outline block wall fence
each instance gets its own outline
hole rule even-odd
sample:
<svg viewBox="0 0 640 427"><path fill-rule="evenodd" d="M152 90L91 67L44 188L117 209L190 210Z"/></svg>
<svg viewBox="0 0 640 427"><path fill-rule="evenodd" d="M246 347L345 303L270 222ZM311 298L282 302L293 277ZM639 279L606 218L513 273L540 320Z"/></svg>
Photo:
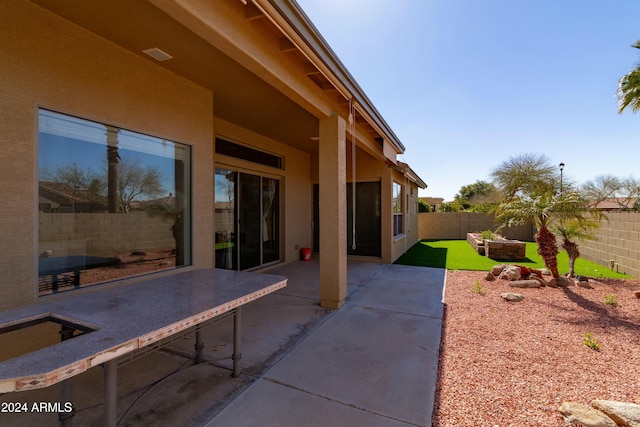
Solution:
<svg viewBox="0 0 640 427"><path fill-rule="evenodd" d="M579 249L582 257L593 262L640 279L640 212L616 212L606 214L609 220L603 220L597 234L598 240L579 243Z"/></svg>
<svg viewBox="0 0 640 427"><path fill-rule="evenodd" d="M581 257L598 264L632 276L636 278L640 277L640 213L634 212L615 212L607 214L608 220L603 220L597 234L598 240L594 241L579 242ZM462 212L445 213L435 212L418 214L419 239L466 239L466 233L487 230L496 230L493 214ZM526 225L502 230L502 234L511 239L526 241L533 241L536 230L531 223Z"/></svg>
<svg viewBox="0 0 640 427"><path fill-rule="evenodd" d="M492 214L469 212L433 212L429 213L418 213L419 239L454 239L466 240L468 232L479 232L487 230L495 231L497 227L494 221L494 215ZM516 227L501 229L501 234L510 239L525 241L533 241L535 230L531 223Z"/></svg>
<svg viewBox="0 0 640 427"><path fill-rule="evenodd" d="M134 250L147 250L171 248L175 248L175 242L171 229L172 223L157 217L149 217L146 212L132 212L128 214L88 213L41 213L39 215L40 226L39 231L39 252L51 251L54 256L59 256L83 254L111 257Z"/></svg>

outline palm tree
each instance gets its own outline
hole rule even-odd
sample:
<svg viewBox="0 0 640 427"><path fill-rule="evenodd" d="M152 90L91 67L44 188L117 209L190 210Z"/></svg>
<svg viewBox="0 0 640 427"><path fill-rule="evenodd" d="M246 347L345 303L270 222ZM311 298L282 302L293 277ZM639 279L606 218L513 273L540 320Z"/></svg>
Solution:
<svg viewBox="0 0 640 427"><path fill-rule="evenodd" d="M557 258L558 248L555 235L550 230L554 224L567 223L575 221L583 225L589 220L586 215L590 211L584 201L576 192L570 190L560 194L550 191L535 195L526 195L517 196L500 204L496 213L496 219L500 227L520 225L530 221L535 225L538 231L534 237L538 246L537 250L554 278L559 277Z"/></svg>
<svg viewBox="0 0 640 427"><path fill-rule="evenodd" d="M566 251L569 257L569 277L574 278L575 262L580 256L578 245L574 240L579 240L583 241L590 240L596 240L594 233L599 227L600 223L592 220L579 221L575 220L570 220L556 225L555 230L562 239L562 243L561 247Z"/></svg>
<svg viewBox="0 0 640 427"><path fill-rule="evenodd" d="M622 113L629 106L634 114L640 110L640 65L620 79L617 91L618 103L618 113ZM631 46L640 50L640 40Z"/></svg>

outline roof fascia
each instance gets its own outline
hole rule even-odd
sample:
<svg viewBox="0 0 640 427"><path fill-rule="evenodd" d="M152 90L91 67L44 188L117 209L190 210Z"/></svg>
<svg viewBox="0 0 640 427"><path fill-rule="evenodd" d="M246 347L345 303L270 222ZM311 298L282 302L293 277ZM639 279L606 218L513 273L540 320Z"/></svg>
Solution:
<svg viewBox="0 0 640 427"><path fill-rule="evenodd" d="M347 100L351 98L362 114L368 116L373 122L373 126L379 129L380 133L392 144L399 154L404 153L405 148L393 131L337 56L299 5L294 0L253 0L254 4L258 6L290 39L301 51L325 76Z"/></svg>

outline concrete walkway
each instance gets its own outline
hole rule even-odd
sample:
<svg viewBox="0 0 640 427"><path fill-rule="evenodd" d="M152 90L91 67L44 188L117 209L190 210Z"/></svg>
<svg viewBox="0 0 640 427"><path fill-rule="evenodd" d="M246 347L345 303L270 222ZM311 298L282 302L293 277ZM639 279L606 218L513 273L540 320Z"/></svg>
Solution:
<svg viewBox="0 0 640 427"><path fill-rule="evenodd" d="M351 262L349 266L349 298L345 306L329 315L317 328L313 330L210 421L206 426L430 426L434 400L443 309L442 305L444 270L403 266ZM317 264L299 263L279 269L277 273L290 277L289 287L279 292L283 295L317 300L317 279L309 281Z"/></svg>
<svg viewBox="0 0 640 427"><path fill-rule="evenodd" d="M319 264L316 260L279 266L268 271L289 278L286 288L244 306L242 310L242 375L238 378L231 378L232 318L224 319L204 330L204 364L193 365L194 345L193 336L182 338L167 348L125 365L118 370L118 416L121 426L327 426L430 426L437 378L439 346L442 324L445 270L350 261L348 265L348 298L341 310L326 310L319 306ZM101 425L103 374L101 368L94 368L74 378L74 406L79 410L73 419L74 427ZM32 413L28 414L0 414L0 426L58 426L57 414ZM46 389L2 395L0 401L55 402L60 400L59 387L53 386Z"/></svg>

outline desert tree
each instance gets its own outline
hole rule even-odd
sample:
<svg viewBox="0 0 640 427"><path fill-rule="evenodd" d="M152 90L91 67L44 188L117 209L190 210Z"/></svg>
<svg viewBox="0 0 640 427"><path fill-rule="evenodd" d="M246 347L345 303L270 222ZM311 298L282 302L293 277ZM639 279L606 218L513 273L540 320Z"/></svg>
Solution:
<svg viewBox="0 0 640 427"><path fill-rule="evenodd" d="M538 229L534 237L538 246L537 250L555 279L559 276L557 261L558 248L556 236L551 229L556 224L568 223L572 221L583 223L589 219L589 207L584 198L570 186L560 193L556 170L544 155L525 154L510 158L493 171L492 175L499 189L505 194L505 198L496 210L496 218L499 228L515 226L530 222Z"/></svg>

